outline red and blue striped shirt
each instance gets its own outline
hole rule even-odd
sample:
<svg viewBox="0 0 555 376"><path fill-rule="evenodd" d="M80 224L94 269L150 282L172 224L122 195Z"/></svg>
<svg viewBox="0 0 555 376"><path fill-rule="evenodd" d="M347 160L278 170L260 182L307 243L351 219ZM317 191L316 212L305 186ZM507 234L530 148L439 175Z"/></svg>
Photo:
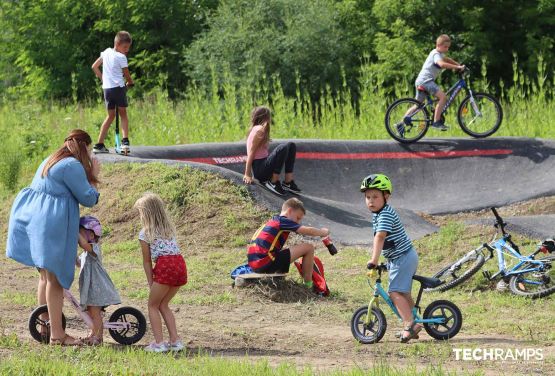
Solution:
<svg viewBox="0 0 555 376"><path fill-rule="evenodd" d="M274 253L281 251L288 237L290 232L296 232L301 226L300 224L291 220L284 216L276 215L258 229L251 241L248 248L248 263L251 268L258 269L270 264L274 259Z"/></svg>

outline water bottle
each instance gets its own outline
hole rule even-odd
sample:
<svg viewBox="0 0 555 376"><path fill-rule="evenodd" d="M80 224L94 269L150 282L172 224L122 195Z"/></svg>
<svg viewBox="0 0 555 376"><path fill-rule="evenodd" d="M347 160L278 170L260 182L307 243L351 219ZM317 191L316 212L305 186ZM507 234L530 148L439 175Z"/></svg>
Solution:
<svg viewBox="0 0 555 376"><path fill-rule="evenodd" d="M334 245L332 241L328 235L327 237L323 238L322 241L326 247L327 247L329 252L332 256L338 253L338 251L336 247Z"/></svg>

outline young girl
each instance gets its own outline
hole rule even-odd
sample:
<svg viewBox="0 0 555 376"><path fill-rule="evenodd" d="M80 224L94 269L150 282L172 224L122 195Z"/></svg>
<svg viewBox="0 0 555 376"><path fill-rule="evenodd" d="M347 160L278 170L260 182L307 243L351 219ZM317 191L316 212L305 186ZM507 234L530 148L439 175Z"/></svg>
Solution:
<svg viewBox="0 0 555 376"><path fill-rule="evenodd" d="M267 188L276 194L283 195L286 190L296 193L302 192L293 180L293 173L296 156L296 145L292 142L278 145L270 154L268 149L270 140L271 113L269 108L261 106L252 109L250 127L247 140L247 158L245 172L243 179L245 183L251 184L253 180L253 176L261 182ZM280 184L280 177L281 171L285 168L284 182Z"/></svg>
<svg viewBox="0 0 555 376"><path fill-rule="evenodd" d="M153 352L178 351L183 350L183 344L178 335L174 315L168 304L182 286L187 283L187 273L185 261L176 242L176 233L175 228L164 208L164 203L158 195L151 193L147 193L137 200L134 206L138 209L142 226L143 227L139 234L139 239L143 256L143 264L150 290L148 305L149 317L155 341L148 345L144 350ZM162 322L160 316L162 316L168 330L170 339L169 343L163 343ZM155 265L153 269L152 265L153 261Z"/></svg>
<svg viewBox="0 0 555 376"><path fill-rule="evenodd" d="M79 277L80 304L82 309L87 311L91 317L93 322L93 327L89 336L83 339L83 343L87 345L100 345L103 341L103 325L101 312L102 308L110 305L121 304L121 299L111 279L102 264L102 256L99 241L102 234L102 230L101 225L98 219L92 216L82 216L80 220L79 236L78 240L79 246L85 251L80 255L79 263L81 268Z"/></svg>

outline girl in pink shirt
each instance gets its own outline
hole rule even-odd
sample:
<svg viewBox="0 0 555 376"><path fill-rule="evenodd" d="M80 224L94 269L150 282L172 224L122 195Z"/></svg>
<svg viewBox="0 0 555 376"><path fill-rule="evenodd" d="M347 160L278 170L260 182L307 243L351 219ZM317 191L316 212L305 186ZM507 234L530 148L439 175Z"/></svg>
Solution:
<svg viewBox="0 0 555 376"><path fill-rule="evenodd" d="M289 142L279 145L269 153L271 114L270 108L263 106L253 108L251 115L250 127L247 140L247 158L245 172L243 179L245 183L251 184L253 180L253 176L271 191L279 195L285 194L285 189L294 193L300 193L301 191L294 181L293 176L293 172L296 155L296 146L294 142ZM281 172L285 167L285 175L283 183L280 182L280 176Z"/></svg>

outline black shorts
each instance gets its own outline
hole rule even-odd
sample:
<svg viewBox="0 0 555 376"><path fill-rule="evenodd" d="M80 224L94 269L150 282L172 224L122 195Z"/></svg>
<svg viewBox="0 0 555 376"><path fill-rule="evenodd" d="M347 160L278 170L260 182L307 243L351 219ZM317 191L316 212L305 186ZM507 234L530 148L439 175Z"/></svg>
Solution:
<svg viewBox="0 0 555 376"><path fill-rule="evenodd" d="M128 107L128 104L126 95L126 91L127 91L126 87L113 87L115 88L104 89L104 97L107 109L115 109L115 107Z"/></svg>
<svg viewBox="0 0 555 376"><path fill-rule="evenodd" d="M289 249L284 249L280 251L275 253L274 252L275 259L271 263L266 265L264 267L257 269L253 269L257 273L288 273L291 261L291 254Z"/></svg>

